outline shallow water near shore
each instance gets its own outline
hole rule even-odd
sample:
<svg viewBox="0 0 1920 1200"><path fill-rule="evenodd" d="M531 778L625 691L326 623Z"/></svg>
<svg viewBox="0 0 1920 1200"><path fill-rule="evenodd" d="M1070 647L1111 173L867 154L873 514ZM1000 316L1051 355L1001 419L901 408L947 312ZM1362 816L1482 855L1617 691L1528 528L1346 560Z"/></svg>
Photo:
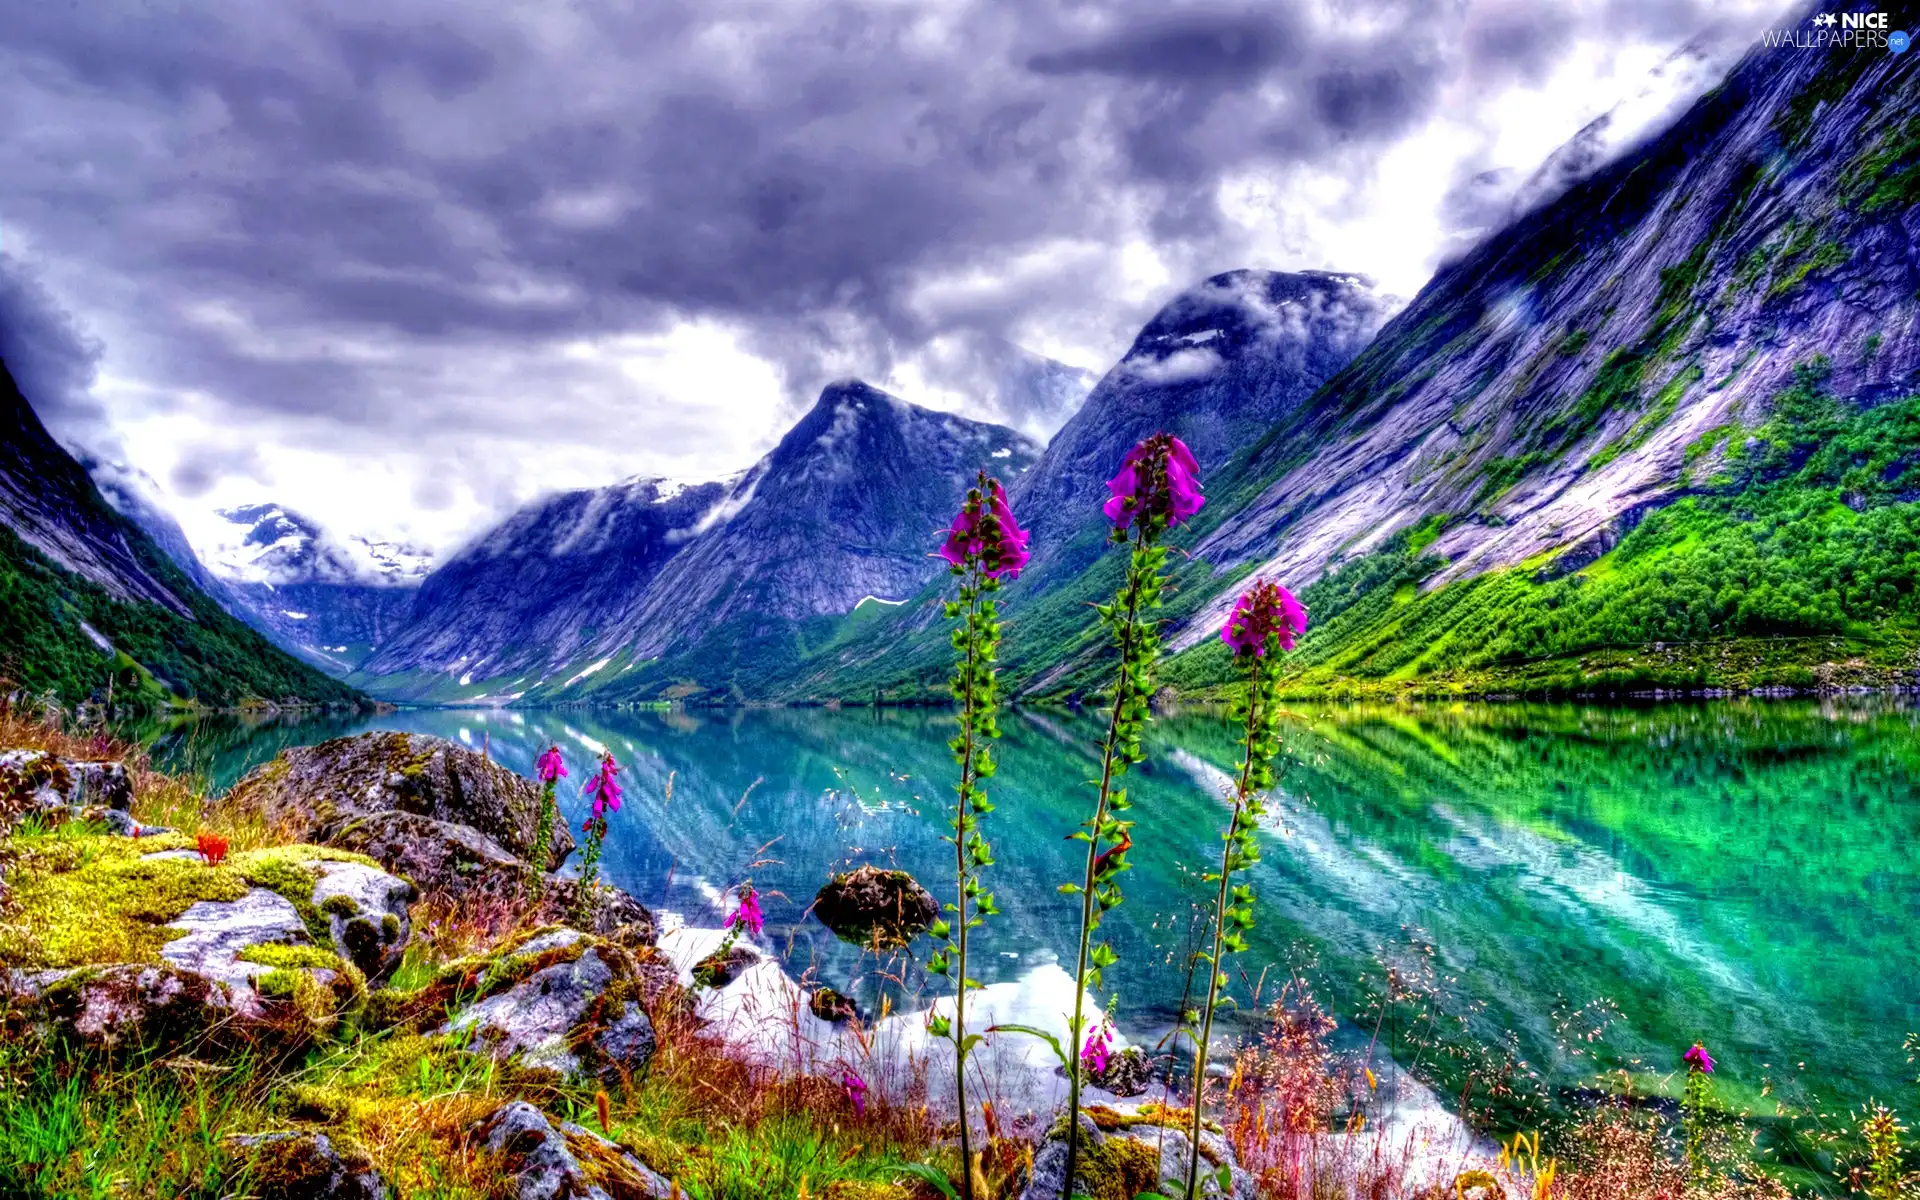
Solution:
<svg viewBox="0 0 1920 1200"><path fill-rule="evenodd" d="M1234 986L1244 1010L1275 996L1290 971L1310 980L1356 1038L1375 1036L1372 1002L1388 973L1413 994L1379 1021L1381 1047L1446 1074L1458 1044L1509 1045L1554 1088L1589 1083L1597 1066L1628 1066L1654 1087L1696 1038L1713 1047L1728 1094L1851 1103L1906 1094L1914 1079L1901 1038L1920 1029L1920 713L1890 700L1850 702L1723 701L1615 709L1566 705L1302 706L1296 713L1255 885L1260 917ZM811 975L867 1001L914 1007L926 984L911 959L878 959L841 943L804 912L827 874L864 861L907 868L944 899L953 850L940 840L953 772L945 745L952 717L939 711L783 709L710 712L419 710L344 721L184 726L161 737L159 756L206 772L219 788L288 745L379 728L444 735L529 774L538 750L557 742L574 768L561 797L576 822L585 811L577 790L602 746L621 760L628 792L603 860L608 878L697 926L718 923L726 890L749 878L765 897L767 946L795 976ZM1235 764L1234 730L1218 712L1184 712L1154 722L1147 763L1128 778L1137 826L1125 901L1106 926L1122 962L1104 980L1123 1030L1149 1042L1170 1026L1181 1003L1201 875L1218 857L1222 783ZM1090 807L1096 723L1060 710L1008 712L987 831L998 856L987 877L1004 913L984 926L969 973L991 985L1031 978L1072 956L1079 908L1056 887L1077 874L1080 843L1064 840Z"/></svg>

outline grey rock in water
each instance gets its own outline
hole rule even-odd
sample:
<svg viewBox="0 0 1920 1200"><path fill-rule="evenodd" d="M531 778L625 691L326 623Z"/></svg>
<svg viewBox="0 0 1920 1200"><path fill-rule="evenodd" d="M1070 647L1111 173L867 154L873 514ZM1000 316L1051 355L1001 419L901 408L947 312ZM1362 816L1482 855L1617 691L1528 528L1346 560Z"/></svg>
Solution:
<svg viewBox="0 0 1920 1200"><path fill-rule="evenodd" d="M937 919L941 910L935 898L906 871L880 868L867 864L833 876L817 893L812 910L817 918L843 940L890 950L906 946Z"/></svg>
<svg viewBox="0 0 1920 1200"><path fill-rule="evenodd" d="M223 1142L234 1154L233 1180L254 1200L384 1200L389 1194L378 1171L365 1156L352 1151L342 1152L325 1132L292 1130L227 1136Z"/></svg>
<svg viewBox="0 0 1920 1200"><path fill-rule="evenodd" d="M619 1144L572 1123L553 1120L530 1103L516 1100L496 1110L469 1130L468 1143L498 1157L501 1173L510 1178L514 1200L666 1200L677 1193L668 1180L653 1171Z"/></svg>
<svg viewBox="0 0 1920 1200"><path fill-rule="evenodd" d="M403 812L470 827L516 856L531 854L542 791L533 781L443 738L385 731L335 739L312 746L290 748L246 776L230 791L228 802L237 807L257 807L272 821L308 827L316 839L325 843L360 818L391 812ZM566 823L557 823L553 831L548 869L557 868L576 845Z"/></svg>
<svg viewBox="0 0 1920 1200"><path fill-rule="evenodd" d="M524 1066L570 1078L595 1077L610 1083L629 1079L647 1069L656 1048L656 1035L641 1001L640 972L631 955L621 947L568 929L557 929L508 946L495 956L504 968L486 972L505 984L453 1009L438 1034L460 1036L471 1052L516 1059ZM523 974L513 970L514 963L530 963L536 968Z"/></svg>

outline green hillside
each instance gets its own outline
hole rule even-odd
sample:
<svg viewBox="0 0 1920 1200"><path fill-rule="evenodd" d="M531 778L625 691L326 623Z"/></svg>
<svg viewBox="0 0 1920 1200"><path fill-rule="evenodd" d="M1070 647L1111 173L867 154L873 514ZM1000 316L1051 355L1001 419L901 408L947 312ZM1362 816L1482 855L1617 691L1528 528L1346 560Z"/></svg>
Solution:
<svg viewBox="0 0 1920 1200"><path fill-rule="evenodd" d="M219 608L135 530L128 537L144 568L185 603L193 615L191 621L154 604L117 601L98 585L62 569L0 524L0 681L38 693L52 692L66 705L105 693L111 677L116 702L190 702L213 707L230 707L250 702L348 704L363 700L359 693L294 660ZM111 654L85 631L90 627L113 648Z"/></svg>

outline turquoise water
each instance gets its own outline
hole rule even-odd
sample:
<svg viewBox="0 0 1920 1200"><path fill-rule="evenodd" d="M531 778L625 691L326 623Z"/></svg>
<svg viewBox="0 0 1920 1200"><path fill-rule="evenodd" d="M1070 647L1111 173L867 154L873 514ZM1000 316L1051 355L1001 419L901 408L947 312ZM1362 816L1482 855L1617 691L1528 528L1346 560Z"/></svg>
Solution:
<svg viewBox="0 0 1920 1200"><path fill-rule="evenodd" d="M1533 705L1316 708L1299 711L1256 885L1261 917L1235 988L1246 1007L1297 971L1355 1028L1459 1082L1462 1045L1512 1046L1548 1090L1587 1081L1599 1067L1627 1066L1655 1086L1689 1042L1704 1039L1721 1061L1724 1085L1756 1096L1762 1082L1829 1101L1911 1098L1914 1072L1900 1041L1920 1027L1920 715L1891 703L1718 702L1633 709ZM226 784L285 745L371 728L449 736L524 772L550 740L567 754L576 788L603 744L626 766L628 806L615 818L604 870L645 902L712 924L715 891L749 879L767 896L768 932L796 973L810 970L845 991L919 985L910 965L877 962L840 943L803 913L828 873L864 861L905 867L944 897L952 852L940 839L950 785L949 716L938 711L805 709L716 712L399 712L355 722L195 729L161 745ZM1198 876L1218 855L1219 778L1234 765L1233 731L1218 713L1194 712L1155 721L1148 763L1130 781L1138 824L1126 899L1108 926L1122 963L1107 975L1124 1026L1149 1033L1165 1028L1181 1003ZM1051 710L1008 714L988 831L999 855L989 879L1006 913L986 926L973 974L991 983L1072 954L1078 906L1055 888L1077 874L1080 844L1064 840L1090 805L1096 728L1090 719ZM1407 995L1384 1011L1375 1003L1389 967Z"/></svg>

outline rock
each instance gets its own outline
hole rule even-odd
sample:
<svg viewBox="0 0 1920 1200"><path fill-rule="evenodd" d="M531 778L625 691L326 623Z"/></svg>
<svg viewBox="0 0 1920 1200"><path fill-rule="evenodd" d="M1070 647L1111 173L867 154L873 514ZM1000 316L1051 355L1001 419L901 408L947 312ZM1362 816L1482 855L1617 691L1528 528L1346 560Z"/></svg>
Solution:
<svg viewBox="0 0 1920 1200"><path fill-rule="evenodd" d="M342 957L360 970L369 980L384 979L400 963L410 930L408 912L410 903L418 894L412 883L381 870L352 862L315 861L304 865L321 876L311 897L316 908L328 918L333 944Z"/></svg>
<svg viewBox="0 0 1920 1200"><path fill-rule="evenodd" d="M252 986L253 978L272 969L262 963L240 961L240 953L264 945L312 946L305 922L293 904L280 894L264 888L253 888L236 901L197 901L166 927L187 931L161 948L161 957L168 964L227 985Z"/></svg>
<svg viewBox="0 0 1920 1200"><path fill-rule="evenodd" d="M1144 1094L1152 1084L1152 1060L1139 1047L1127 1047L1110 1058L1104 1071L1089 1072L1088 1079L1094 1086L1119 1097L1132 1097Z"/></svg>
<svg viewBox="0 0 1920 1200"><path fill-rule="evenodd" d="M205 1039L233 1022L237 1008L232 990L214 979L167 964L122 964L104 967L34 972L9 972L0 976L5 1003L0 1005L16 1035L23 1033L38 1041L61 1040L95 1051L111 1051L124 1047L170 1049Z"/></svg>
<svg viewBox="0 0 1920 1200"><path fill-rule="evenodd" d="M442 1035L463 1035L470 1052L517 1058L524 1067L549 1070L565 1078L595 1077L609 1083L623 1082L645 1070L657 1045L652 1023L642 1002L641 973L631 954L617 945L562 927L519 940L463 974L482 990L480 995L464 994L436 1032Z"/></svg>
<svg viewBox="0 0 1920 1200"><path fill-rule="evenodd" d="M423 893L474 906L492 902L517 907L523 904L530 870L527 864L493 838L467 825L401 811L388 811L351 819L326 839L330 846L368 855L390 871L411 880ZM645 907L617 887L600 886L587 931L632 945L653 944L655 918ZM549 876L544 884L542 907L529 918L537 922L569 919L579 882Z"/></svg>
<svg viewBox="0 0 1920 1200"><path fill-rule="evenodd" d="M130 808L132 797L131 781L122 763L73 760L39 750L0 750L0 832L10 828L26 815L57 816L79 815L89 807L125 814Z"/></svg>
<svg viewBox="0 0 1920 1200"><path fill-rule="evenodd" d="M902 948L937 919L940 909L933 896L906 872L864 865L833 877L818 891L812 912L840 938L860 945L886 949Z"/></svg>
<svg viewBox="0 0 1920 1200"><path fill-rule="evenodd" d="M258 808L270 821L310 827L314 836L326 843L357 819L383 813L402 812L469 827L500 845L508 854L523 856L532 851L542 790L532 781L446 739L387 731L336 739L311 746L290 748L240 781L228 795L230 805ZM554 827L548 869L558 868L575 846L570 829L563 821Z"/></svg>
<svg viewBox="0 0 1920 1200"><path fill-rule="evenodd" d="M1142 1192L1159 1191L1170 1196L1182 1195L1191 1145L1178 1111L1172 1124L1163 1124L1156 1107L1115 1109L1096 1105L1082 1112L1080 1150L1075 1192L1096 1200L1131 1200ZM1225 1200L1254 1200L1255 1190L1250 1176L1240 1170L1231 1148L1219 1134L1203 1129L1201 1137L1201 1178L1197 1196ZM1062 1200L1068 1194L1064 1186L1067 1148L1062 1118L1035 1155L1031 1176L1020 1200ZM1222 1190L1217 1173L1225 1165L1231 1185Z"/></svg>
<svg viewBox="0 0 1920 1200"><path fill-rule="evenodd" d="M325 1132L291 1131L226 1136L223 1141L235 1157L234 1182L254 1200L383 1200L388 1194L379 1174L367 1157L352 1150L340 1151Z"/></svg>
<svg viewBox="0 0 1920 1200"><path fill-rule="evenodd" d="M665 1200L679 1194L670 1183L618 1144L574 1124L553 1121L530 1103L517 1100L498 1109L469 1129L468 1145L500 1157L500 1172L512 1180L511 1196L519 1200Z"/></svg>
<svg viewBox="0 0 1920 1200"><path fill-rule="evenodd" d="M829 987L822 986L815 989L809 998L809 1009L819 1019L832 1023L840 1023L854 1018L857 1014L855 1003L849 998Z"/></svg>
<svg viewBox="0 0 1920 1200"><path fill-rule="evenodd" d="M317 921L325 920L334 954L368 978L384 978L400 960L409 932L408 905L417 893L407 881L362 863L315 859L302 862L299 867L317 877L308 901ZM198 901L167 926L188 931L186 936L169 941L160 952L164 960L230 984L252 985L256 977L273 968L274 964L241 959L246 951L262 946L313 947L312 928L294 901L276 891L256 887L235 901ZM142 856L144 860L171 858L197 859L193 851L173 850ZM317 980L331 986L331 973Z"/></svg>
<svg viewBox="0 0 1920 1200"><path fill-rule="evenodd" d="M713 988L724 988L736 979L749 967L759 960L760 956L753 948L744 944L736 943L707 955L695 964L691 972L695 985Z"/></svg>

